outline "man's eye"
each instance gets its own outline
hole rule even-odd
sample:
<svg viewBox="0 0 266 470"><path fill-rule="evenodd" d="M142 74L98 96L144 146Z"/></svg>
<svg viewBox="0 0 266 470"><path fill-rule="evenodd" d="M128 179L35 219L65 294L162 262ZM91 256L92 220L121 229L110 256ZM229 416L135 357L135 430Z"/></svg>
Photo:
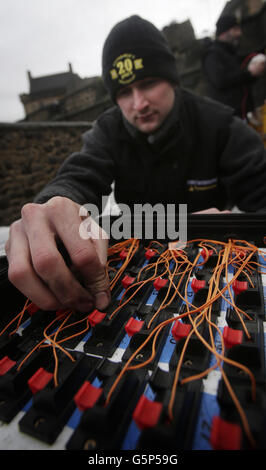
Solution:
<svg viewBox="0 0 266 470"><path fill-rule="evenodd" d="M154 79L150 79L145 81L146 82L143 82L142 86L143 88L148 87L146 88L151 87L155 85L158 83L159 83L160 80L155 78Z"/></svg>
<svg viewBox="0 0 266 470"><path fill-rule="evenodd" d="M119 90L117 94L117 98L128 96L130 95L130 89L126 88L122 88L124 89Z"/></svg>

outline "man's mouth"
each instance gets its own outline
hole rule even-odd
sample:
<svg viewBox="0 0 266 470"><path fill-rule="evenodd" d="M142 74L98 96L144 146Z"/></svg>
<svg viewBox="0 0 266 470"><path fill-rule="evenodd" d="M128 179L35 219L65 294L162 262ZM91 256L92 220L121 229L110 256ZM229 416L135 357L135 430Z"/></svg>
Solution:
<svg viewBox="0 0 266 470"><path fill-rule="evenodd" d="M155 110L150 112L146 112L148 113L141 114L137 116L137 120L139 120L141 122L146 122L152 119L153 119L156 114Z"/></svg>

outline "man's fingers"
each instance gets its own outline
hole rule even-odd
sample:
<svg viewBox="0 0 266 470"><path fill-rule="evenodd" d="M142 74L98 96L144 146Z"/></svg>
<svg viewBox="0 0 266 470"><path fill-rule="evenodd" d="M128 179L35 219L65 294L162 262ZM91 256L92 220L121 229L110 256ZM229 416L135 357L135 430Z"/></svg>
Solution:
<svg viewBox="0 0 266 470"><path fill-rule="evenodd" d="M72 270L76 276L91 294L94 300L96 308L103 309L109 304L110 300L109 280L106 270L108 243L106 235L94 220L88 217L88 223L89 233L87 237L81 237L80 225L83 223L79 215L79 206L74 203L68 207L68 218L63 217L65 213L64 206L69 202L62 198L59 200L50 201L48 207L48 211L54 215L50 217L53 221L55 231L63 242L72 264Z"/></svg>
<svg viewBox="0 0 266 470"><path fill-rule="evenodd" d="M82 220L79 215L80 206L67 198L55 197L44 204L26 204L22 209L22 219L11 227L9 240L6 244L7 255L9 262L9 279L17 288L41 308L45 310L51 310L61 308L69 308L82 311L88 311L95 306L100 309L106 308L110 301L109 281L106 269L108 242L106 234L102 239L101 230L94 221L90 221L91 232L89 237L84 239L80 234L80 227ZM67 261L63 254L60 245L66 250Z"/></svg>
<svg viewBox="0 0 266 470"><path fill-rule="evenodd" d="M53 225L47 216L47 209L44 205L28 204L22 209L23 221L27 234L32 263L34 269L40 279L45 283L61 305L65 308L71 308L82 311L87 311L91 309L93 305L93 301L92 297L86 289L80 284L66 264L56 244L56 233L53 228ZM69 225L71 226L71 218Z"/></svg>
<svg viewBox="0 0 266 470"><path fill-rule="evenodd" d="M217 213L222 214L228 214L232 212L230 210L226 210L220 211L219 209L215 208L210 208L208 209L203 210L195 212L191 213L193 214L219 214Z"/></svg>
<svg viewBox="0 0 266 470"><path fill-rule="evenodd" d="M95 271L93 277L93 272L85 273L86 284L93 296L94 296L96 308L101 310L107 307L111 299L109 283L109 279L106 268L108 251L108 240L105 234L93 220L91 220L91 235L90 242L93 249L96 254L98 259L98 263L97 270ZM95 275L97 272L97 276Z"/></svg>
<svg viewBox="0 0 266 470"><path fill-rule="evenodd" d="M22 221L20 220L13 223L10 228L9 238L6 244L6 252L9 264L8 275L10 282L28 298L42 309L45 310L56 310L62 307L56 298L42 280L37 275L32 266L30 252L27 238L23 229Z"/></svg>

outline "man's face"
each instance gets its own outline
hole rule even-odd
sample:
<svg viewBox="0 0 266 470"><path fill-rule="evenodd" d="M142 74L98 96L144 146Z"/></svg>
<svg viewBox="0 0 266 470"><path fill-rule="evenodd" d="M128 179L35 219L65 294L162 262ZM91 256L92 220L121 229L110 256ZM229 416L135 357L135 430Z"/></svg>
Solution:
<svg viewBox="0 0 266 470"><path fill-rule="evenodd" d="M155 132L163 123L170 112L173 106L175 98L175 91L174 86L164 79L154 78L145 78L125 87L118 91L116 98L117 103L126 119L136 128L140 131L147 134Z"/></svg>
<svg viewBox="0 0 266 470"><path fill-rule="evenodd" d="M240 38L242 35L242 31L240 27L238 26L234 26L230 31L232 43L236 45L238 45Z"/></svg>
<svg viewBox="0 0 266 470"><path fill-rule="evenodd" d="M236 46L239 44L239 41L242 35L242 31L240 27L239 26L235 26L231 28L226 32L224 33L225 35L226 42L228 42Z"/></svg>

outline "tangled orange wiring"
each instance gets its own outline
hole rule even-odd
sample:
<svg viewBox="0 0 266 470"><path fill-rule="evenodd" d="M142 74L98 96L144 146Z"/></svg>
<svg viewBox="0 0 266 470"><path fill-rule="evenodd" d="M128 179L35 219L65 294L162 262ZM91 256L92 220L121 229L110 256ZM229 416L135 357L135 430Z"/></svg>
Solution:
<svg viewBox="0 0 266 470"><path fill-rule="evenodd" d="M163 275L167 275L169 280L169 286L161 304L149 322L147 329L151 328L153 322L161 310L169 306L175 297L179 296L186 304L187 312L161 322L154 328L146 339L133 353L124 366L111 387L107 396L106 403L108 404L119 382L127 371L144 367L154 359L156 351L156 341L162 329L180 318L187 317L193 326L184 343L176 371L168 407L168 414L171 421L173 417L173 409L178 381L186 349L193 334L197 336L204 345L216 358L216 363L201 373L184 378L180 382L181 386L187 382L205 377L212 370L219 367L229 393L238 411L246 434L253 448L257 445L251 433L245 413L224 371L222 364L226 362L244 371L250 377L253 402L256 400L256 383L254 375L251 370L244 365L226 357L223 337L219 328L212 320L212 305L220 298L225 298L225 292L228 292L230 300L226 298L227 302L233 307L241 323L246 336L251 338L243 318L251 319L249 315L236 305L231 292L230 287L240 274L244 274L249 280L251 286L253 286L249 273L264 267L251 259L255 254L260 253L264 260L264 255L256 246L243 240L230 240L226 243L215 240L196 239L189 241L187 246L197 242L199 247L206 251L206 260L199 264L200 250L192 263L188 258L184 250L178 250L166 249L155 262L142 269L148 271L153 269L153 275L149 278L129 286L128 290L138 284L138 289L146 283L154 280ZM205 303L199 307L195 307L189 302L187 294L188 283L192 275L193 269L207 262L208 258L207 246L220 247L217 263L210 278L207 299ZM130 365L135 358L150 340L152 343L152 353L148 360L140 364ZM207 323L209 329L210 343L200 334L199 327L203 322ZM213 330L219 334L223 352L218 352L215 345ZM181 295L180 285L186 276L185 295ZM234 267L236 271L229 282L228 275L230 265ZM112 314L113 315L133 298L129 296ZM159 264L165 265L165 271L159 275L157 271ZM226 281L223 288L218 287L223 273ZM170 261L174 262L174 270L169 270ZM178 282L174 284L173 279L179 276ZM170 296L171 286L175 292Z"/></svg>
<svg viewBox="0 0 266 470"><path fill-rule="evenodd" d="M254 272L263 273L264 266L258 262L254 261L254 255L259 254L265 259L262 251L254 245L244 240L231 240L224 242L215 240L195 239L187 242L184 248L175 250L171 246L166 247L157 241L152 241L146 249L153 247L157 260L149 262L139 270L136 280L126 289L117 306L108 317L110 321L137 293L142 288L159 278L164 277L168 279L168 286L160 306L149 321L147 328L150 332L148 336L127 361L114 381L107 395L105 404L108 405L119 383L126 372L144 367L154 359L156 352L156 343L160 332L178 319L186 317L191 324L191 329L184 343L176 369L168 407L168 418L173 421L173 410L177 387L205 377L213 370L218 367L231 398L237 409L246 435L253 448L257 446L252 435L247 418L239 400L236 395L223 368L223 364L227 363L244 371L250 379L252 396L254 403L256 399L256 383L254 375L250 369L244 365L228 358L225 353L224 339L219 328L212 318L212 309L215 302L219 299L225 298L228 304L232 306L238 317L246 337L251 338L245 320L251 320L249 315L236 305L230 287L240 274L245 276L249 283L253 287L251 276ZM81 319L68 323L74 312L69 311L59 314L45 329L43 333L43 338L24 358L19 365L19 369L34 351L42 347L52 346L55 361L54 374L54 385L58 385L58 367L57 348L61 350L73 361L75 360L69 351L60 344L75 336L83 335L89 330L90 326L87 315ZM130 262L140 247L140 241L136 239L130 239L109 247L108 255L107 272L113 274L110 284L111 292L128 268ZM185 354L192 335L196 336L215 358L217 362L202 372L180 379L181 370ZM188 285L195 269L204 265L208 260L210 247L217 255L217 262L213 269L208 284L208 292L206 301L198 307L192 304L188 298ZM177 297L186 305L186 311L161 322L153 327L154 320L160 318L160 312L169 306ZM12 335L19 328L26 310L30 303L28 298L23 308L0 333L2 334L17 320L16 328L9 334ZM138 364L132 364L137 355L152 340L151 355L146 361ZM86 324L78 333L59 339L60 333L73 326L82 323ZM192 262L189 258L185 248L196 244L199 251ZM199 327L205 323L209 332L209 343L202 335ZM220 336L221 352L217 350L215 339L216 334ZM59 325L56 330L48 335L49 329L57 322ZM120 268L111 267L112 262L120 262ZM234 273L229 280L229 267L234 268ZM203 251L206 255L204 260L200 262L200 256ZM122 263L119 255L124 250L124 259ZM225 284L221 288L222 278ZM132 288L134 293L129 294Z"/></svg>

